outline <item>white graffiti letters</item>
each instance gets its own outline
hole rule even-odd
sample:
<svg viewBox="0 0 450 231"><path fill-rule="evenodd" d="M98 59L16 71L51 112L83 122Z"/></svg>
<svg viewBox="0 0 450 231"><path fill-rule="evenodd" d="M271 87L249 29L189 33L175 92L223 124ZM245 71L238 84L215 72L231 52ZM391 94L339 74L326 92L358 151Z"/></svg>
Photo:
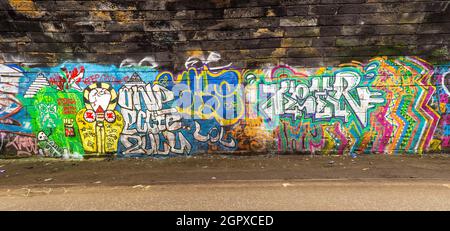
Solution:
<svg viewBox="0 0 450 231"><path fill-rule="evenodd" d="M125 148L124 154L165 154L174 153L181 154L190 152L191 146L184 136L181 132L181 117L174 108L163 109L163 105L168 102L172 101L174 97L173 93L164 87L157 84L146 84L140 80L139 76L135 75L119 90L119 98L118 103L121 108L121 113L124 118L125 125L120 139Z"/></svg>
<svg viewBox="0 0 450 231"><path fill-rule="evenodd" d="M221 144L225 147L232 148L236 146L236 144L235 140L231 138L230 141L228 141L224 140L224 134L225 136L224 128L220 126L220 132L218 128L212 128L205 136L200 134L201 127L199 123L195 121L195 129L194 138L199 141L202 142L208 142L215 143L217 142Z"/></svg>
<svg viewBox="0 0 450 231"><path fill-rule="evenodd" d="M367 126L367 114L369 109L373 108L376 104L385 102L384 101L380 92L371 92L368 87L359 86L361 78L357 72L339 72L333 77L314 77L310 80L302 79L284 79L274 84L262 84L259 86L261 98L268 98L259 105L259 110L267 118L272 120L275 116L291 114L297 119L305 115L317 119L330 119L334 117L340 117L344 119L344 122L348 122L351 115L354 114L359 121L364 127Z"/></svg>

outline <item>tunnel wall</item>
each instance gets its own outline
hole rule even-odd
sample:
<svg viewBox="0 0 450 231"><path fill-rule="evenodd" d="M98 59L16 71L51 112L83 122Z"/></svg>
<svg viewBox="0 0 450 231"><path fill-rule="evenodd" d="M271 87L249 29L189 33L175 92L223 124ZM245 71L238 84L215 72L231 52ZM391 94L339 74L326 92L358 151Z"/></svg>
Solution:
<svg viewBox="0 0 450 231"><path fill-rule="evenodd" d="M366 63L353 62L336 67L302 68L279 65L263 69L238 69L231 66L213 66L214 62L194 62L186 70L177 73L148 66L122 66L91 64L65 63L55 67L27 68L11 65L1 65L3 86L1 132L1 151L3 157L20 156L82 157L115 155L124 157L139 156L171 156L204 153L252 154L261 153L319 153L340 154L385 153L438 153L450 146L448 138L448 87L446 77L450 72L448 66L434 66L416 57L401 57L393 59L378 57Z"/></svg>
<svg viewBox="0 0 450 231"><path fill-rule="evenodd" d="M242 155L267 153L324 154L350 155L363 154L408 154L441 153L448 151L450 144L449 60L448 35L450 27L448 15L448 1L340 0L334 1L322 0L206 1L201 4L189 0L145 1L19 1L1 1L0 42L0 158L11 158L39 156L61 158L105 157L166 157L205 154L221 154Z"/></svg>

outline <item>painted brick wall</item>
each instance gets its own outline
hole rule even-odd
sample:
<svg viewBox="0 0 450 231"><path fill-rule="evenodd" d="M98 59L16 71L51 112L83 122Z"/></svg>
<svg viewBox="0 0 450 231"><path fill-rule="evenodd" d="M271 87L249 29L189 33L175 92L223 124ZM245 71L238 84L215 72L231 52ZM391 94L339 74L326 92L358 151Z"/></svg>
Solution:
<svg viewBox="0 0 450 231"><path fill-rule="evenodd" d="M203 154L305 153L350 155L371 153L382 154L409 153L414 154L447 152L450 148L450 75L449 42L450 26L449 1L337 0L255 0L251 1L225 0L197 1L187 0L135 1L14 1L0 0L0 158L40 156L71 158L114 155L121 157L140 156L169 156Z"/></svg>

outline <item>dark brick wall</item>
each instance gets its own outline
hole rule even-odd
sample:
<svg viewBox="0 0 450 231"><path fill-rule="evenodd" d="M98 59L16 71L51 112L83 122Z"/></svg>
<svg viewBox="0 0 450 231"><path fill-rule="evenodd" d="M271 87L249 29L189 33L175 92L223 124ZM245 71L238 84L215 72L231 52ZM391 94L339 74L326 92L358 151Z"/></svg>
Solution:
<svg viewBox="0 0 450 231"><path fill-rule="evenodd" d="M339 64L353 60L363 61L375 56L398 56L415 55L433 63L449 62L450 1L424 0L240 0L161 0L139 1L120 0L104 1L60 1L0 0L0 63L24 63L28 65L53 65L67 60L94 63L120 64L124 58L139 60L152 55L160 66L173 70L183 69L185 60L190 56L215 51L221 54L224 62L231 62L238 67L254 68L267 63L277 64L282 63L307 67Z"/></svg>

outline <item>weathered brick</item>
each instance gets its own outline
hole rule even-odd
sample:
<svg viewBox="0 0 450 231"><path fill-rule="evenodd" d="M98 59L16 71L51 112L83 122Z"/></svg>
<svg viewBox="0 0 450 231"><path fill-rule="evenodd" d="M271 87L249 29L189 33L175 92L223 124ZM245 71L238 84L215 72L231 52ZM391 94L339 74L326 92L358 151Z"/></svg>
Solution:
<svg viewBox="0 0 450 231"><path fill-rule="evenodd" d="M323 4L339 4L356 3L364 3L367 1L365 0L321 0L320 3Z"/></svg>
<svg viewBox="0 0 450 231"><path fill-rule="evenodd" d="M222 9L209 9L205 10L189 10L173 11L169 13L174 14L173 17L175 19L223 19L224 17L224 10ZM169 20L171 18L165 18L165 20ZM150 15L153 12L149 12ZM167 11L162 11L165 12L169 12Z"/></svg>
<svg viewBox="0 0 450 231"><path fill-rule="evenodd" d="M319 4L321 0L280 0L280 4L288 6L291 5L300 5L315 4Z"/></svg>
<svg viewBox="0 0 450 231"><path fill-rule="evenodd" d="M28 36L26 32L4 32L0 33L0 42L29 42L31 41L30 36Z"/></svg>
<svg viewBox="0 0 450 231"><path fill-rule="evenodd" d="M289 16L299 16L308 15L308 14L310 7L307 5L299 5L297 6L288 6L284 9L286 9L286 15Z"/></svg>
<svg viewBox="0 0 450 231"><path fill-rule="evenodd" d="M167 10L176 11L183 10L196 9L200 9L213 8L214 6L209 2L205 2L205 4L196 4L195 1L191 0L186 0L188 1L170 1L172 2L167 1L165 4L165 9Z"/></svg>
<svg viewBox="0 0 450 231"><path fill-rule="evenodd" d="M417 43L418 42L422 44L450 44L450 40L448 39L448 35L444 34L431 34L433 35L427 34L416 35L417 39Z"/></svg>
<svg viewBox="0 0 450 231"><path fill-rule="evenodd" d="M92 43L99 42L107 42L122 41L122 33L116 32L105 32L103 33L97 32L93 33L79 33L77 34L82 34L84 37L84 41Z"/></svg>
<svg viewBox="0 0 450 231"><path fill-rule="evenodd" d="M88 32L105 31L105 23L103 22L79 22L69 21L71 22L66 22L62 24L64 31L71 32ZM57 31L49 30L48 32L59 32Z"/></svg>
<svg viewBox="0 0 450 231"><path fill-rule="evenodd" d="M287 57L320 57L321 55L318 49L309 47L310 48L291 48L287 50Z"/></svg>
<svg viewBox="0 0 450 231"><path fill-rule="evenodd" d="M283 38L281 41L281 47L308 47L312 45L313 41L313 39L311 38Z"/></svg>
<svg viewBox="0 0 450 231"><path fill-rule="evenodd" d="M334 15L338 13L338 10L339 12L341 8L345 8L347 6L337 5L313 5L309 7L309 14L314 15Z"/></svg>
<svg viewBox="0 0 450 231"><path fill-rule="evenodd" d="M38 32L43 30L39 21L15 21L11 23L11 27L8 27L12 30L10 31L16 31L21 32L25 31L26 32Z"/></svg>
<svg viewBox="0 0 450 231"><path fill-rule="evenodd" d="M284 27L297 26L316 26L317 24L317 18L313 17L291 17L287 18L284 18L280 19L280 26Z"/></svg>
<svg viewBox="0 0 450 231"><path fill-rule="evenodd" d="M174 23L172 23L169 21L165 21L159 20L161 21L148 21L143 23L145 32L146 31L174 31L177 29L175 28L174 27Z"/></svg>
<svg viewBox="0 0 450 231"><path fill-rule="evenodd" d="M126 57L141 59L150 53L158 53L158 62L170 68L184 68L184 62L190 53L216 51L222 54L222 59L237 65L262 65L269 62L274 64L287 61L302 65L323 65L334 64L353 59L360 60L379 55L416 55L433 60L448 60L448 53L450 28L449 5L447 1L363 0L208 0L200 2L196 0L169 0L109 1L101 0L79 1L16 1L16 6L8 1L0 1L0 49L2 60L22 60L27 63L43 62L47 64L57 64L61 61L81 59L85 62L119 64Z"/></svg>
<svg viewBox="0 0 450 231"><path fill-rule="evenodd" d="M320 26L322 27L317 27L319 28L319 32L321 36L333 36L341 34L341 27L339 26Z"/></svg>
<svg viewBox="0 0 450 231"><path fill-rule="evenodd" d="M99 31L114 31L127 32L144 31L145 26L143 22L139 21L135 21L131 22L125 22L127 23L119 22L107 22L103 25L105 25L105 29L100 28L98 27L94 27Z"/></svg>
<svg viewBox="0 0 450 231"><path fill-rule="evenodd" d="M322 25L326 26L333 25L355 25L361 24L361 20L359 15L323 15L319 17L318 21L318 25Z"/></svg>
<svg viewBox="0 0 450 231"><path fill-rule="evenodd" d="M225 5L225 7L245 7L264 6L277 6L279 5L281 0L244 0L246 1L238 0L227 0L223 1L214 1L222 4L219 4L223 7ZM226 4L223 4L224 1Z"/></svg>
<svg viewBox="0 0 450 231"><path fill-rule="evenodd" d="M224 30L233 29L254 28L273 27L277 27L281 24L280 23L279 19L274 17L270 17L266 18L256 18L236 19L232 19L218 20L216 24L215 25L207 26L206 29L213 30Z"/></svg>
<svg viewBox="0 0 450 231"><path fill-rule="evenodd" d="M318 36L320 33L321 28L319 27L287 27L285 28L284 29L284 36L289 37L303 37Z"/></svg>
<svg viewBox="0 0 450 231"><path fill-rule="evenodd" d="M225 9L223 14L224 18L234 18L253 17L261 17L265 16L265 9L261 7L253 7L251 8L235 8Z"/></svg>
<svg viewBox="0 0 450 231"><path fill-rule="evenodd" d="M422 13L424 18L423 22L429 23L446 22L450 22L450 18L449 16L450 12L450 8L448 6L445 11L440 12L436 13L432 12L433 13L428 12L426 13Z"/></svg>
<svg viewBox="0 0 450 231"><path fill-rule="evenodd" d="M354 13L360 14L364 14L382 12L387 12L382 10L383 4L349 4L347 5L340 5L338 10L337 11L338 14L356 14Z"/></svg>
<svg viewBox="0 0 450 231"><path fill-rule="evenodd" d="M330 46L334 46L336 38L334 36L332 37L317 37L313 39L312 40L312 45L313 47Z"/></svg>
<svg viewBox="0 0 450 231"><path fill-rule="evenodd" d="M0 42L0 51L5 52L16 52L20 51L18 47L18 43L14 42ZM20 44L26 43L24 42L20 42Z"/></svg>
<svg viewBox="0 0 450 231"><path fill-rule="evenodd" d="M61 22L54 21L51 21L47 22L41 22L42 30L44 32L65 32L64 24Z"/></svg>
<svg viewBox="0 0 450 231"><path fill-rule="evenodd" d="M136 4L138 10L166 10L166 5L168 1L164 0L146 0L148 1L139 2L139 4Z"/></svg>
<svg viewBox="0 0 450 231"><path fill-rule="evenodd" d="M18 47L19 51L24 52L42 52L57 53L61 53L74 52L69 44L59 43L22 43L18 45Z"/></svg>
<svg viewBox="0 0 450 231"><path fill-rule="evenodd" d="M420 34L427 34L446 33L450 33L450 23L431 23L429 24L420 24L417 30L417 33Z"/></svg>
<svg viewBox="0 0 450 231"><path fill-rule="evenodd" d="M278 28L275 29L271 28L260 28L258 29L253 31L250 36L253 38L265 38L278 37L282 37L284 32L284 31Z"/></svg>
<svg viewBox="0 0 450 231"><path fill-rule="evenodd" d="M236 65L245 66L249 68L250 69L257 69L267 65L267 64L278 65L279 63L279 59L275 58L266 58L264 59L252 59L244 60L244 62L235 62L232 64Z"/></svg>
<svg viewBox="0 0 450 231"><path fill-rule="evenodd" d="M33 42L44 42L53 41L58 42L63 44L65 43L84 42L84 38L83 34L79 33L50 33L47 32L43 33L33 33L33 36L29 36L33 38ZM42 35L42 36L39 41L39 36L40 35ZM39 34L39 35L35 35L35 34Z"/></svg>
<svg viewBox="0 0 450 231"><path fill-rule="evenodd" d="M324 58L320 57L300 57L302 58L294 57L290 57L288 58L281 58L280 61L281 64L287 64L298 67L318 67L323 66L330 65L333 63L331 62L324 63Z"/></svg>
<svg viewBox="0 0 450 231"><path fill-rule="evenodd" d="M412 34L416 33L419 24L402 24L400 25L372 25L362 26L363 29L360 32L360 34L365 33L369 30L374 34L382 34L380 35L389 34ZM349 29L346 31L348 31L352 30L350 28L346 28ZM367 28L372 28L370 29L365 29ZM343 33L346 34L348 33Z"/></svg>

